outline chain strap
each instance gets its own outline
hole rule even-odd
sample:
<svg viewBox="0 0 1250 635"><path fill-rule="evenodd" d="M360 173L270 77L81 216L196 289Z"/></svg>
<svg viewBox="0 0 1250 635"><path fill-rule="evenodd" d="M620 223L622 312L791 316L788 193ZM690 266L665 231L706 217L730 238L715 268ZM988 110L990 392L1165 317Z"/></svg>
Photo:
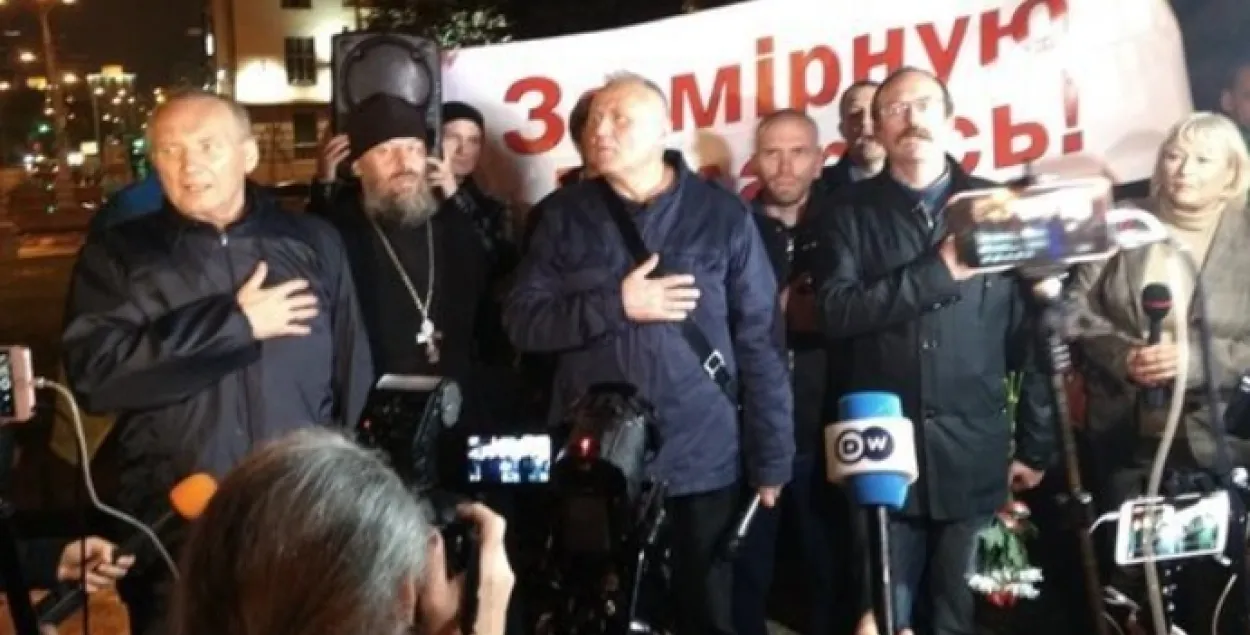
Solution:
<svg viewBox="0 0 1250 635"><path fill-rule="evenodd" d="M427 221L427 229L428 279L427 292L423 301L389 241L376 221L370 218L370 223L375 231L420 314L424 321L429 321L433 300L435 273L435 254L434 231L432 219Z"/></svg>

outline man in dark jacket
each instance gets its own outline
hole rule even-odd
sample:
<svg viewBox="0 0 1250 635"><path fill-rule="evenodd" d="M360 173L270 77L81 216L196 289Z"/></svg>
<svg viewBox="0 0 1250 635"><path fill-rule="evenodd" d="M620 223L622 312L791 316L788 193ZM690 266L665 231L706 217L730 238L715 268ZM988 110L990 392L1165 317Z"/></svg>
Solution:
<svg viewBox="0 0 1250 635"><path fill-rule="evenodd" d="M195 92L173 97L154 112L149 127L149 147L168 200L166 209L89 237L73 270L63 337L65 368L69 383L88 411L119 413L121 458L120 493L122 506L145 518L162 509L167 491L181 478L201 470L220 476L258 444L297 427L354 423L363 407L372 377L368 346L358 312L355 290L341 242L331 227L320 219L287 213L246 185L246 174L257 164L258 152L245 109L221 96ZM121 590L131 612L132 632L140 635L160 625L164 571L149 566Z"/></svg>
<svg viewBox="0 0 1250 635"><path fill-rule="evenodd" d="M792 481L785 487L780 509L758 512L738 553L735 571L735 618L738 635L763 635L767 634L766 603L774 579L796 592L808 618L802 631L810 635L830 635L847 631L859 616L846 610L852 603L846 597L859 589L847 582L851 538L846 500L839 490L826 482L822 435L824 423L831 420L829 358L826 341L818 326L808 258L809 238L824 210L826 193L818 183L822 160L817 123L801 111L785 109L764 117L757 127L755 163L763 186L753 203L755 218L775 273L786 318L787 344L794 402L795 457ZM780 563L798 565L774 576L775 554L781 553Z"/></svg>
<svg viewBox="0 0 1250 635"><path fill-rule="evenodd" d="M877 135L889 154L885 171L844 190L825 220L819 302L828 336L851 339L853 368L848 379L848 390L878 390L899 394L907 417L914 421L921 478L911 490L904 511L892 519L892 543L899 628L910 627L921 578L926 571L934 634L947 635L973 633L974 601L966 580L977 533L1007 499L1009 485L1018 491L1036 486L1052 456L1053 410L1045 377L1037 371L1024 285L1011 274L978 275L959 262L946 232L942 209L951 194L991 185L966 174L945 152L954 133L951 98L944 85L928 72L906 68L891 75L878 90L873 106ZM1023 373L1023 388L1013 429L1004 382L1010 370Z"/></svg>
<svg viewBox="0 0 1250 635"><path fill-rule="evenodd" d="M514 343L524 351L559 353L553 404L565 404L596 383L628 381L657 407L662 444L652 472L668 484L678 635L731 633L732 566L717 553L739 506L742 439L750 485L771 508L791 474L793 454L792 401L780 337L777 287L763 245L746 206L735 195L696 176L680 161L665 161L664 142L670 127L664 93L643 78L628 74L612 80L595 95L588 131L589 160L603 176L559 189L543 203L545 209L505 310L505 324ZM639 266L613 221L612 206L634 227L652 256ZM715 352L701 360L682 333L687 318ZM739 433L736 378L742 377L746 419Z"/></svg>

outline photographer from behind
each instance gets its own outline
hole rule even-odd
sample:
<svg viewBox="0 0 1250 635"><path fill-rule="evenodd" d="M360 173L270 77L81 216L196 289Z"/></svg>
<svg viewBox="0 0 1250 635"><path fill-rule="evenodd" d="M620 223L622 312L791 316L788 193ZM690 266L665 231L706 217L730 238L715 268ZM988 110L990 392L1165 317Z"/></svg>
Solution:
<svg viewBox="0 0 1250 635"><path fill-rule="evenodd" d="M448 579L443 539L430 522L425 502L414 498L394 471L378 457L332 431L311 429L296 432L253 453L225 478L206 511L193 527L183 554L181 579L175 594L172 631L184 635L270 635L284 632L305 635L449 635L457 632L462 593L477 593L477 615L471 632L475 635L501 635L515 577L503 548L504 520L483 506L474 503L459 509L461 518L477 528L479 588L463 590L461 578Z"/></svg>
<svg viewBox="0 0 1250 635"><path fill-rule="evenodd" d="M677 635L733 633L731 605L733 567L719 552L739 510L742 455L746 458L749 485L767 507L773 507L791 475L794 452L792 400L782 338L777 285L763 242L745 203L690 171L679 154L664 151L670 126L666 96L654 83L636 75L624 74L611 79L594 96L586 136L591 166L602 176L559 189L539 204L544 208L505 311L505 325L515 345L523 351L558 354L552 402L561 405L599 383L630 382L657 408L660 445L651 473L667 485ZM741 379L744 408L740 427L736 377Z"/></svg>

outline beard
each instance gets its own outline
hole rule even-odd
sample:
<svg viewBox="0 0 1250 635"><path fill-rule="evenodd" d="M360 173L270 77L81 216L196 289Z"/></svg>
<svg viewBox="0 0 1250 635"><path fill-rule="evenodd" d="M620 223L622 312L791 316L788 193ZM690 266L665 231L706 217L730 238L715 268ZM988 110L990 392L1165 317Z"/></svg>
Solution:
<svg viewBox="0 0 1250 635"><path fill-rule="evenodd" d="M422 178L416 188L404 188L396 186L368 187L364 188L363 204L366 214L371 218L396 222L402 226L417 227L428 221L438 209L439 202L428 182ZM412 175L398 175L389 181L396 181L403 177Z"/></svg>

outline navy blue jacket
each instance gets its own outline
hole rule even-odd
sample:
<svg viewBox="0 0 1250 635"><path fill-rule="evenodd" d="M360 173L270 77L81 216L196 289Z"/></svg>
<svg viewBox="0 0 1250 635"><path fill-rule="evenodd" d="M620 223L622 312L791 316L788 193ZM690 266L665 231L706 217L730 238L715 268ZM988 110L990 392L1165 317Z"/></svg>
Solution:
<svg viewBox="0 0 1250 635"><path fill-rule="evenodd" d="M635 265L603 201L603 184L597 178L560 188L539 204L543 212L505 308L505 325L515 346L524 351L560 354L553 389L553 412L598 382L632 382L657 407L663 445L652 467L655 475L668 482L672 496L706 492L732 485L741 477L740 430L736 409L703 370L676 324L631 324L622 309L621 282ZM745 419L742 434L751 485L782 485L789 481L794 450L792 398L782 337L777 284L762 241L746 204L732 193L697 177L679 160L669 162L679 173L673 188L645 206L628 205L648 248L661 254L661 269L694 275L702 296L692 317L725 359L743 389Z"/></svg>

